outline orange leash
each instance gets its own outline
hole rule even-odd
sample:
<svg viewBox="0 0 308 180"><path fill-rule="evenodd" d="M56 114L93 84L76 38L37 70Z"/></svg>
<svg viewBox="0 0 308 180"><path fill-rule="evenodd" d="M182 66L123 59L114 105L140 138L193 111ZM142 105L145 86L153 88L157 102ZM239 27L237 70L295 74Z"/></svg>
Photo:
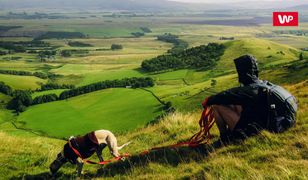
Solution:
<svg viewBox="0 0 308 180"><path fill-rule="evenodd" d="M214 114L212 108L208 106L207 105L208 97L202 104L202 105L204 108L200 119L199 122L200 129L199 132L192 136L189 141L185 142L178 143L173 145L159 147L155 147L148 150L146 150L141 153L142 155L147 154L151 151L156 150L158 150L168 148L174 148L186 146L191 147L196 147L200 145L207 144L211 141L210 140L212 137L210 133L210 129L211 129L215 122Z"/></svg>
<svg viewBox="0 0 308 180"><path fill-rule="evenodd" d="M150 153L150 151L158 150L168 148L174 148L187 146L190 147L196 147L200 145L207 144L209 143L212 137L210 133L210 129L211 129L215 122L214 114L212 108L207 106L207 104L208 98L201 104L204 108L199 123L200 128L199 132L192 136L189 141L175 144L167 146L157 147L152 148L148 150L145 150L139 154L144 155ZM116 157L112 159L100 162L95 162L90 160L84 159L78 151L71 144L69 140L69 145L76 155L82 159L85 163L90 164L97 164L104 165L121 160L130 156L128 153L123 154L122 156Z"/></svg>
<svg viewBox="0 0 308 180"><path fill-rule="evenodd" d="M116 157L112 159L100 162L96 162L89 160L83 158L77 149L74 148L71 144L70 139L68 142L70 147L78 157L82 159L83 161L84 162L88 164L95 164L104 165L114 162L121 160L130 156L128 153L126 153L118 157Z"/></svg>

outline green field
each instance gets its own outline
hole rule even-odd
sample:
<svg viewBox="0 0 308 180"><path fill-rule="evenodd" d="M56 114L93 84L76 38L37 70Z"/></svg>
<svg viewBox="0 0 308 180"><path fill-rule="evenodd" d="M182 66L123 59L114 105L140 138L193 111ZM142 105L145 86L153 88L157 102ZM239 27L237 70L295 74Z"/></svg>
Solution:
<svg viewBox="0 0 308 180"><path fill-rule="evenodd" d="M18 122L22 124L25 123L23 127L30 128L36 131L46 133L51 136L60 137L68 137L75 134L81 134L98 129L108 129L117 133L134 129L143 125L157 117L161 112L161 105L151 94L145 91L137 89L136 90L128 89L109 89L80 96L66 100L33 106L23 113L18 118Z"/></svg>
<svg viewBox="0 0 308 180"><path fill-rule="evenodd" d="M50 90L44 91L40 91L32 93L32 98L34 99L36 97L49 94L56 94L58 96L64 91L68 89L57 89L55 90Z"/></svg>
<svg viewBox="0 0 308 180"><path fill-rule="evenodd" d="M6 84L10 86L14 89L20 89L27 90L29 89L34 90L39 88L40 86L40 84L42 84L46 82L47 81L33 76L22 76L12 75L0 74L0 81L2 81Z"/></svg>

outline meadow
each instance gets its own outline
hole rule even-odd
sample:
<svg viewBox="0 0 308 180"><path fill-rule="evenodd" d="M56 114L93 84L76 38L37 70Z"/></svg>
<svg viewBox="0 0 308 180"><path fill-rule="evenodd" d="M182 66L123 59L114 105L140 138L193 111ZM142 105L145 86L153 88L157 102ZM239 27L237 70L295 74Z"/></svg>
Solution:
<svg viewBox="0 0 308 180"><path fill-rule="evenodd" d="M125 161L103 167L86 165L83 178L124 179L167 179L308 179L307 156L308 151L307 126L308 121L307 106L307 67L308 52L301 49L307 48L308 37L291 34L278 34L274 32L282 29L273 27L269 24L259 24L255 26L234 26L219 24L208 24L204 22L226 19L226 17L220 17L200 15L170 15L162 14L149 17L110 17L98 12L80 15L74 11L62 14L69 19L0 19L1 26L17 25L22 27L9 30L0 36L0 41L10 42L29 41L41 34L52 31L57 32L79 32L85 34L86 38L57 38L44 40L56 53L52 58L40 59L37 53L21 52L0 56L0 69L20 71L50 73L58 75L44 80L34 76L24 76L0 74L0 80L16 90L31 90L31 98L54 93L58 95L66 89L36 91L42 84L51 83L75 85L77 87L106 80L112 80L133 77L152 77L155 81L155 86L143 89L119 88L102 90L63 100L28 107L26 111L18 113L6 109L6 104L12 97L0 93L0 156L0 175L5 179L23 179L48 178L48 167L65 142L61 140L73 135L80 135L96 129L109 129L117 135L120 144L132 140L132 144L123 151L131 153L132 157ZM170 149L151 153L147 156L138 155L141 151L156 146L168 145L186 140L198 130L198 122L200 115L201 103L205 97L238 85L237 76L232 60L244 54L252 54L259 60L261 79L266 79L285 87L299 99L298 125L284 134L273 134L263 131L260 136L251 138L244 142L215 150L211 147L206 147L202 153L188 148ZM214 66L208 69L198 70L192 68L156 73L148 73L142 70L140 66L142 61L165 53L174 46L170 43L158 41L156 37L165 33L173 33L189 44L189 48L213 42L223 43L227 49ZM65 165L58 177L62 179L72 178L73 166ZM164 102L170 102L177 111L164 115L163 107L157 98ZM86 50L84 54L73 54L65 58L61 53L65 50ZM141 27L147 27L152 31L138 38L133 36L133 32L142 32ZM70 41L85 43L92 45L88 47L73 47L69 45ZM299 27L290 28L287 30L308 30L308 23L302 23ZM111 44L121 44L124 49L110 50ZM232 13L228 19L241 19L246 18ZM213 130L214 141L218 139L219 133L215 126ZM222 37L233 38L235 40L222 40ZM106 159L110 158L109 153L105 152ZM303 60L298 59L302 52Z"/></svg>
<svg viewBox="0 0 308 180"><path fill-rule="evenodd" d="M141 126L155 119L162 112L162 106L151 94L143 90L123 89L108 89L83 95L65 100L34 106L30 108L18 117L16 123L18 127L23 128L30 129L49 136L60 138L66 138L77 133L82 134L95 129L108 129L117 133L129 131Z"/></svg>

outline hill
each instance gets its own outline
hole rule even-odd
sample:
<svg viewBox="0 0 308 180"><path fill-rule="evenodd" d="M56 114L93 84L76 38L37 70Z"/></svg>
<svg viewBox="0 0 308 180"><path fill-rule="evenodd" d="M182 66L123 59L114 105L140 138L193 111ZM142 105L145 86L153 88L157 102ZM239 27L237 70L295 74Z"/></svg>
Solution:
<svg viewBox="0 0 308 180"><path fill-rule="evenodd" d="M169 149L153 152L146 156L138 154L146 149L157 146L171 145L177 142L186 140L194 133L198 130L198 120L200 112L188 113L174 113L167 116L157 124L136 130L128 134L117 135L120 144L132 140L132 144L122 151L131 153L132 157L125 161L105 166L104 168L97 170L100 167L93 165L85 165L83 178L126 179L166 179L187 179L191 178L198 179L261 179L265 178L274 179L307 179L308 175L308 162L307 158L308 150L308 142L307 133L308 129L307 98L307 81L286 87L299 98L300 106L300 110L298 114L298 122L297 126L282 134L272 134L264 131L259 136L251 138L242 143L218 148L213 147L204 149L195 150L187 148ZM5 165L0 170L0 174L5 175L5 179L17 179L23 178L27 179L44 178L48 178L48 167L65 142L48 138L39 137L23 132L17 132L9 127L9 125L2 126L2 132L0 132L0 149L2 153L0 163ZM74 166L67 165L60 170L59 178L72 178L71 173L74 173ZM217 129L213 129L214 140L218 138L218 133ZM105 157L110 157L106 150Z"/></svg>
<svg viewBox="0 0 308 180"><path fill-rule="evenodd" d="M259 65L262 67L266 65L267 66L284 63L299 59L299 54L298 50L290 46L276 43L271 41L261 39L253 38L245 39L240 40L232 41L225 43L226 49L225 53L220 59L217 64L217 69L235 69L234 65L233 60L238 57L245 54L251 54L255 56L258 60Z"/></svg>
<svg viewBox="0 0 308 180"><path fill-rule="evenodd" d="M9 1L1 0L0 5L2 8L11 9L24 9L22 8L31 9L39 8L44 9L50 8L61 9L81 9L79 10L85 9L89 10L90 9L119 10L135 10L139 11L146 10L152 10L159 11L172 8L185 8L181 3L172 2L165 0L153 1L155 0L145 0L147 1L139 0L115 0L111 1L107 0L90 0L86 1L78 0L67 0L63 1L59 0L50 1L42 0L13 0Z"/></svg>

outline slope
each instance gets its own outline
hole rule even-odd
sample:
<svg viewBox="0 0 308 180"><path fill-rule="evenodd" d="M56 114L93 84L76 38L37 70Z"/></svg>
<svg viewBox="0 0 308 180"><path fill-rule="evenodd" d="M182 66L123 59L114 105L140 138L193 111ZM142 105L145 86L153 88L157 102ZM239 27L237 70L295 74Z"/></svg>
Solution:
<svg viewBox="0 0 308 180"><path fill-rule="evenodd" d="M217 69L235 69L234 65L233 60L238 57L245 54L251 54L255 56L258 60L259 64L261 67L265 65L268 66L288 62L298 59L299 54L298 50L290 46L280 44L270 41L261 39L253 38L248 38L250 39L245 39L228 42L224 44L228 47L227 48L224 54L220 59L217 65Z"/></svg>

